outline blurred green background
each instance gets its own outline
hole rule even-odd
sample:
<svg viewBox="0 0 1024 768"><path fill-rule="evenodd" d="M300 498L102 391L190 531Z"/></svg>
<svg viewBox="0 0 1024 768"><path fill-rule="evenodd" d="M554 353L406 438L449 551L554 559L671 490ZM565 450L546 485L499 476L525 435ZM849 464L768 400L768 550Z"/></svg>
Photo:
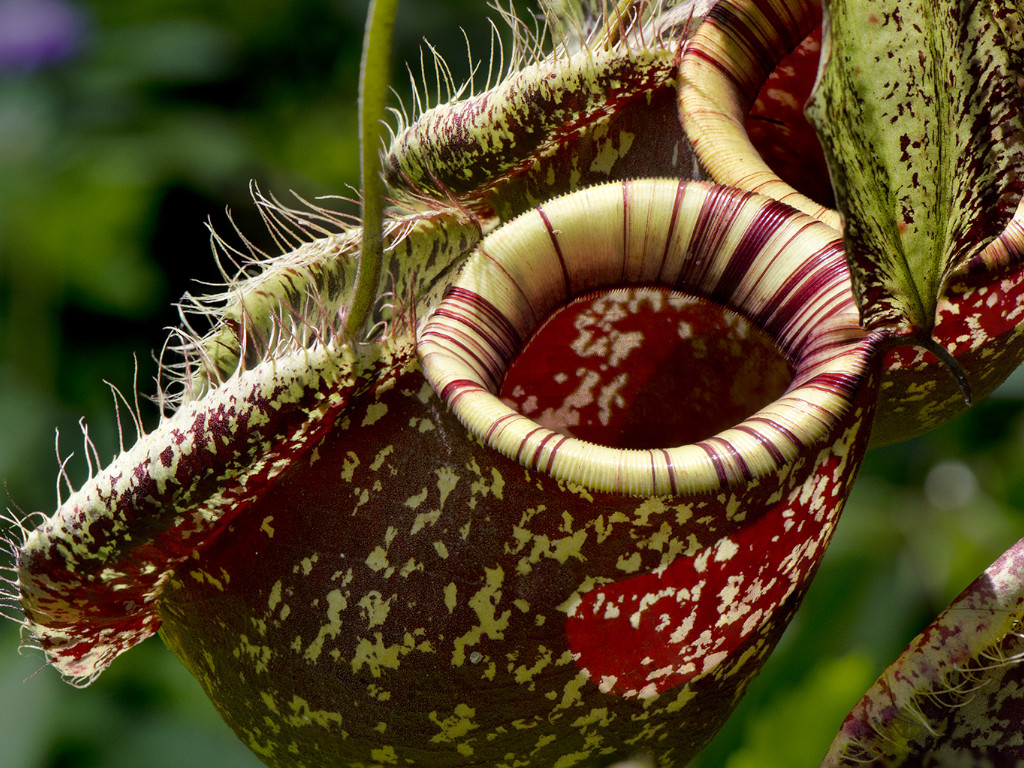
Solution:
<svg viewBox="0 0 1024 768"><path fill-rule="evenodd" d="M131 3L0 0L0 472L11 509L52 511L55 506L55 428L60 432L61 455L77 452L67 470L76 483L85 476L78 419L84 418L105 462L118 448L109 382L130 394L137 364L140 393L152 393L153 357L177 318L172 302L218 277L204 222L230 232L225 206L247 237L268 244L247 189L251 178L280 197L349 194L358 177L354 97L366 0L314 0L289 4L264 0L135 0ZM850 706L911 637L1024 530L1024 378L1017 376L969 415L923 438L871 453L827 559L797 619L738 712L698 765L759 768L816 765ZM16 625L0 621L0 763L7 768L90 768L260 765L217 717L198 686L154 638L120 659L90 688L81 692L61 683L34 652L19 653ZM490 37L484 0L401 0L393 81L401 94L409 92L400 61L417 61L424 36L446 55L458 79L468 72L463 26L478 56L486 56ZM154 406L142 402L149 425L157 420Z"/></svg>

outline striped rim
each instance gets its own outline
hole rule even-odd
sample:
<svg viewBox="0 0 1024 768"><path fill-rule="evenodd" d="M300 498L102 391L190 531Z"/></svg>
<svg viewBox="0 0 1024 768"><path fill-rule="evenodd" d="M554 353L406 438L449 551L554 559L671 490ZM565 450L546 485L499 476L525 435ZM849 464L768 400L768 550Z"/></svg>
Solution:
<svg viewBox="0 0 1024 768"><path fill-rule="evenodd" d="M963 275L985 272L991 272L1016 267L1024 260L1024 200L1022 200L1003 232L989 243L979 254L957 270L954 274Z"/></svg>
<svg viewBox="0 0 1024 768"><path fill-rule="evenodd" d="M838 232L778 202L753 193L707 184L669 180L647 180L600 185L558 198L519 217L486 238L471 257L458 281L422 328L417 348L428 382L476 437L527 467L592 490L642 495L672 495L704 492L738 485L779 470L810 446L822 445L847 409L865 371L872 345L860 327ZM616 286L657 284L710 299L738 311L773 338L795 367L794 380L784 395L736 426L695 444L646 450L610 448L558 434L511 409L496 396L507 367L549 312L583 292Z"/></svg>
<svg viewBox="0 0 1024 768"><path fill-rule="evenodd" d="M840 228L839 213L807 197L782 180L764 161L747 135L745 119L762 86L781 59L815 28L821 18L821 0L720 0L687 45L680 67L679 104L680 118L696 154L716 182L754 191L787 203L836 229Z"/></svg>

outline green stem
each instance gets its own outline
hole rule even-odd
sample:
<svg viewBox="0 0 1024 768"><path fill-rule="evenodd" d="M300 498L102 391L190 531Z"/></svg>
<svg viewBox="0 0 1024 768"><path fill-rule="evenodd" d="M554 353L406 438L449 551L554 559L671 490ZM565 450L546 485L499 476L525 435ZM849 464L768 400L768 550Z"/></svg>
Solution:
<svg viewBox="0 0 1024 768"><path fill-rule="evenodd" d="M383 254L382 224L384 205L384 186L381 173L380 141L381 125L385 115L392 35L398 0L371 0L364 37L359 90L361 173L363 235L356 280L356 287L346 324L346 331L349 339L358 339L369 315L376 297L382 268Z"/></svg>

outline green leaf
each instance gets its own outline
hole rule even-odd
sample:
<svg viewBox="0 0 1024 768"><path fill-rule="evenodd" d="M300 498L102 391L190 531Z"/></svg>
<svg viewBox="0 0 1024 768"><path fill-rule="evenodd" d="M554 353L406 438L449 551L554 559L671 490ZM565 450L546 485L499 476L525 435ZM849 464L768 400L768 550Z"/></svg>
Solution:
<svg viewBox="0 0 1024 768"><path fill-rule="evenodd" d="M1024 131L1021 122L1022 99L1014 64L1019 58L1018 41L1006 38L1018 21L1016 9L998 0L830 0L826 1L822 69L806 110L824 146L845 227L844 235L863 323L869 329L890 328L898 332L927 333L932 328L937 300L943 294L947 280L1005 228L1021 197Z"/></svg>

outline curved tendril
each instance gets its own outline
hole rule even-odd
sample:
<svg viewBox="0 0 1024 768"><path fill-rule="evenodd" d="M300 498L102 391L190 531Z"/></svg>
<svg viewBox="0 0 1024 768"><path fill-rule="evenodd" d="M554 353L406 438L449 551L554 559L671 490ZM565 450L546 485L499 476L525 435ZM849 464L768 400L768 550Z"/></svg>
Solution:
<svg viewBox="0 0 1024 768"><path fill-rule="evenodd" d="M971 386L964 369L952 354L932 336L922 334L920 338L915 338L912 343L917 346L935 355L950 373L956 382L962 394L965 406L969 408L973 403L973 398Z"/></svg>
<svg viewBox="0 0 1024 768"><path fill-rule="evenodd" d="M360 121L360 158L363 217L363 235L356 281L356 288L346 324L348 338L356 339L364 326L375 298L382 268L383 254L382 226L384 202L380 146L381 126L385 115L389 76L389 63L392 36L398 0L371 0L365 32L361 64L359 101Z"/></svg>

